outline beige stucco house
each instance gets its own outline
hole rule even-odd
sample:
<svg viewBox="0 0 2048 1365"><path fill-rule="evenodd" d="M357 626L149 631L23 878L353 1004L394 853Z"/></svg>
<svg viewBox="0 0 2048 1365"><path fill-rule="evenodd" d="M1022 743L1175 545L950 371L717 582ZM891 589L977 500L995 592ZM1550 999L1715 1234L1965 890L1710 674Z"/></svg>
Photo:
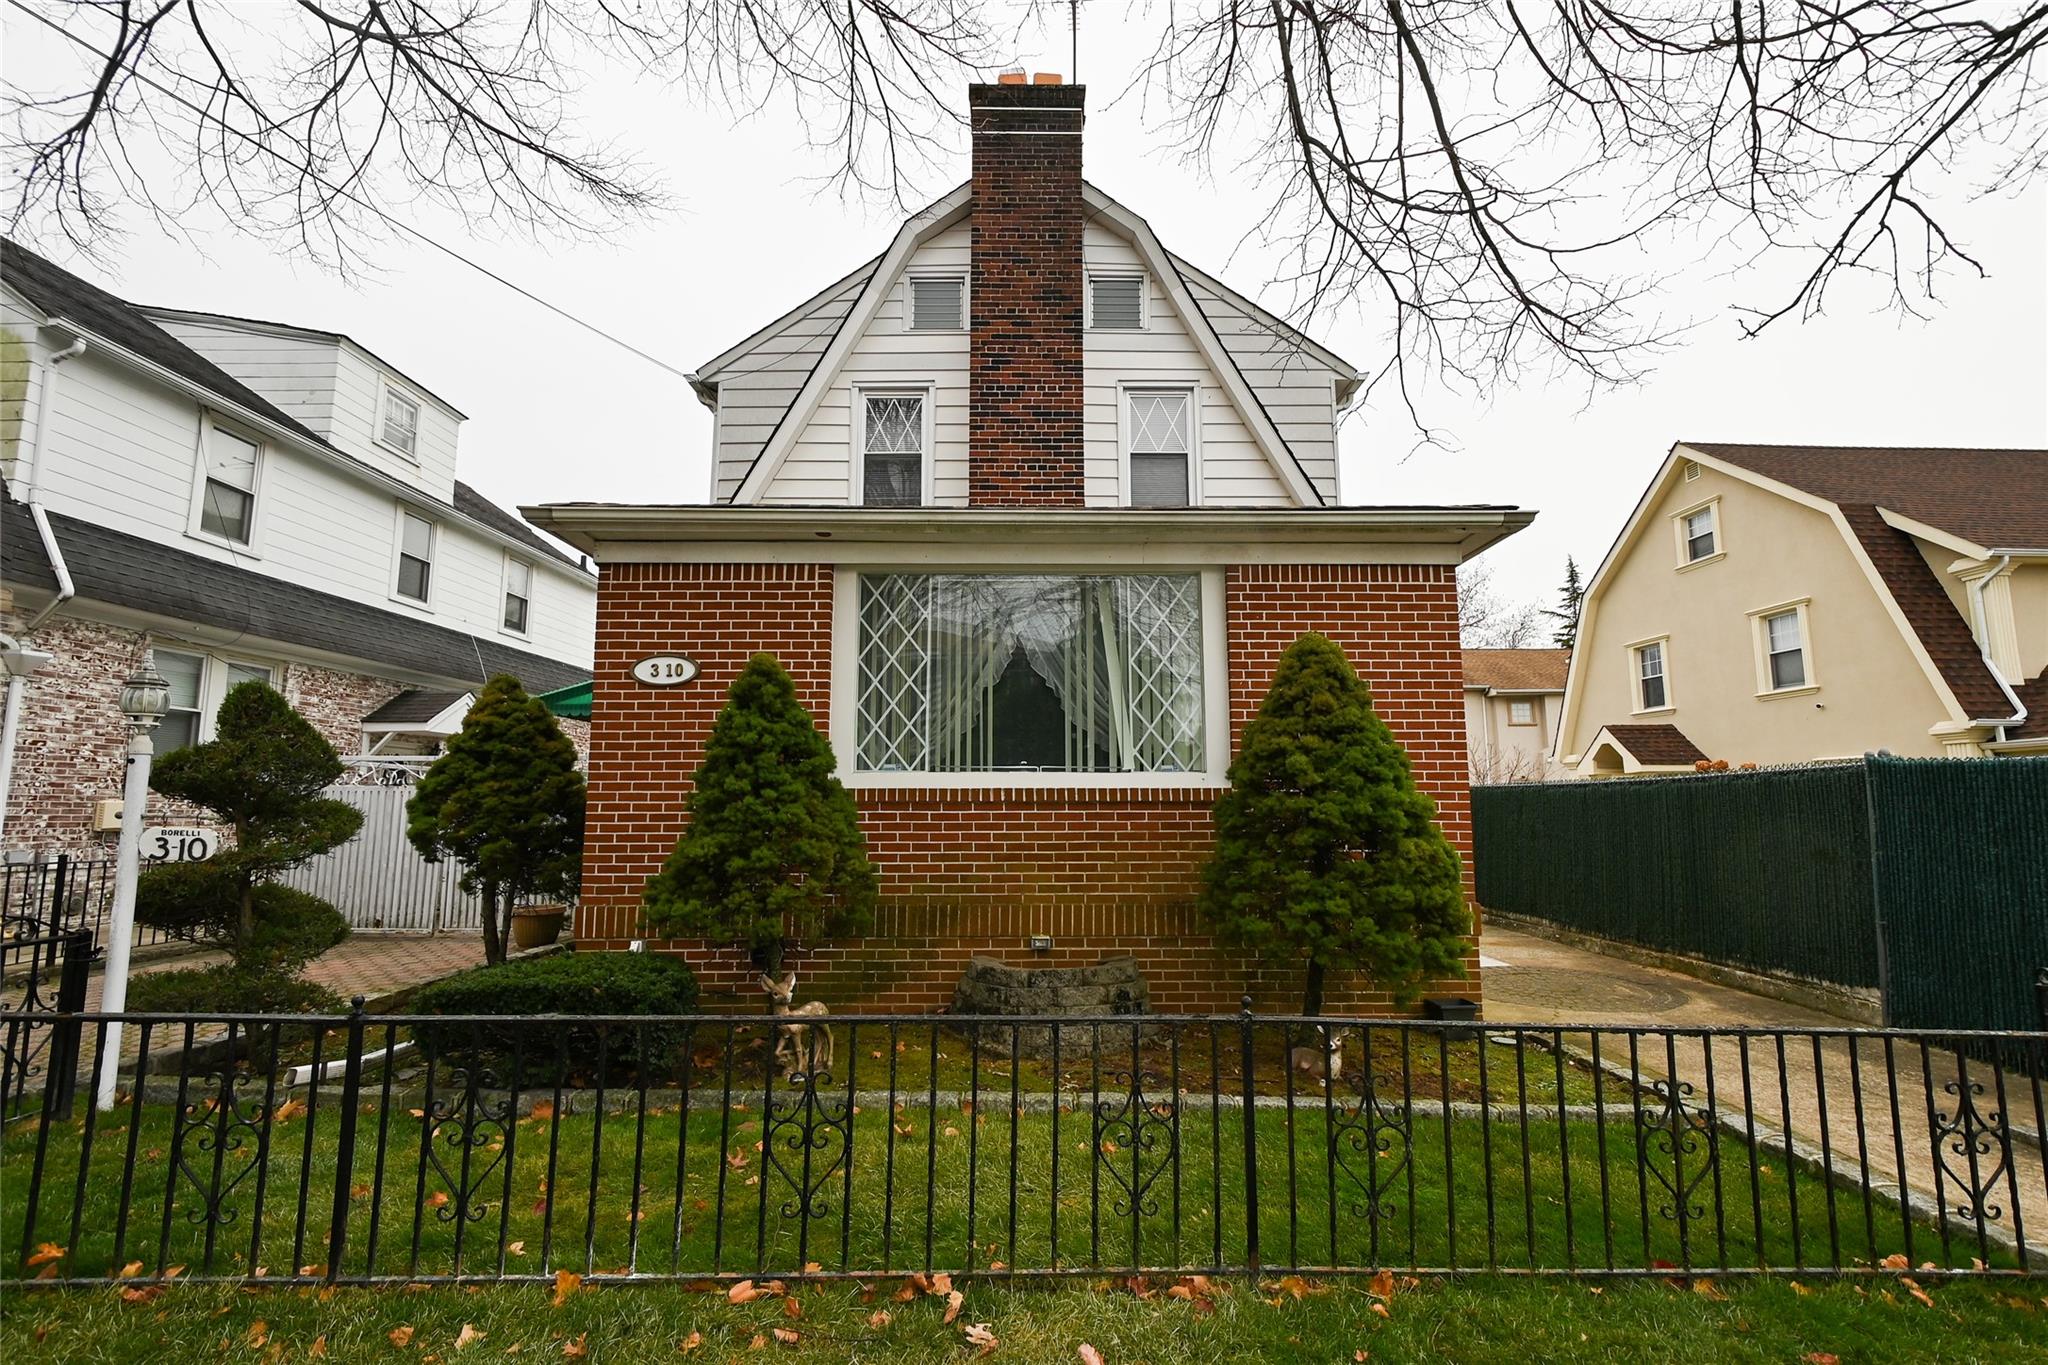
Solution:
<svg viewBox="0 0 2048 1365"><path fill-rule="evenodd" d="M1464 700L1471 780L1475 785L1548 780L1568 776L1553 760L1552 746L1564 694L1569 651L1561 648L1491 648L1463 650Z"/></svg>
<svg viewBox="0 0 2048 1365"><path fill-rule="evenodd" d="M1838 448L1680 443L1673 448L1588 588L1552 754L1561 767L1585 777L1688 771L1701 760L1768 765L1854 757L1879 749L1906 756L1973 756L2048 751L2048 451Z"/></svg>

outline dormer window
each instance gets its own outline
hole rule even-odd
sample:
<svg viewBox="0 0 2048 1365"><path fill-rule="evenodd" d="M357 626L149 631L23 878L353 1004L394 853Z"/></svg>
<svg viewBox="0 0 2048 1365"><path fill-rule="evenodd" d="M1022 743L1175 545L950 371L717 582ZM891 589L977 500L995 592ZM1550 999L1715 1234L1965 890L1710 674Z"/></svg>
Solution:
<svg viewBox="0 0 2048 1365"><path fill-rule="evenodd" d="M908 330L957 332L965 329L965 305L966 283L963 275L919 275L909 277L907 283Z"/></svg>
<svg viewBox="0 0 2048 1365"><path fill-rule="evenodd" d="M1090 275L1088 283L1088 329L1100 331L1134 331L1144 329L1145 276L1136 274L1111 275Z"/></svg>
<svg viewBox="0 0 2048 1365"><path fill-rule="evenodd" d="M379 433L379 441L411 459L416 458L416 451L420 406L410 395L387 383L384 387Z"/></svg>

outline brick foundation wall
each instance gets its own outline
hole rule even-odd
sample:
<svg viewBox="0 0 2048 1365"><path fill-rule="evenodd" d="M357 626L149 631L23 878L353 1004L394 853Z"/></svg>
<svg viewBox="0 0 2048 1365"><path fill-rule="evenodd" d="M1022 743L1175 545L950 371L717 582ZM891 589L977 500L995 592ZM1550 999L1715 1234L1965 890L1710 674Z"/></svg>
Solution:
<svg viewBox="0 0 2048 1365"><path fill-rule="evenodd" d="M1084 502L1083 279L1082 139L1084 86L973 85L969 93L973 138L971 227L969 501L973 505L1081 506Z"/></svg>
<svg viewBox="0 0 2048 1365"><path fill-rule="evenodd" d="M1200 867L1211 845L1213 790L1186 787L1132 790L915 788L856 791L862 826L882 877L883 909L869 938L811 946L799 959L803 994L838 1006L920 1011L943 1008L972 954L1073 966L1125 951L1138 955L1158 1011L1233 1011L1246 993L1267 1011L1299 1007L1300 971L1259 966L1208 941L1193 911ZM640 935L640 892L673 847L692 773L729 686L752 651L767 650L791 671L800 701L829 730L832 571L825 565L605 565L599 593L591 794L578 939L585 948L619 948ZM1232 740L1255 709L1282 650L1305 630L1321 630L1340 643L1372 684L1381 713L1414 758L1419 782L1439 804L1446 833L1469 861L1470 827L1453 570L1418 566L1236 567L1226 572ZM742 955L691 941L654 940L650 948L683 953L699 973L709 1006L760 1004ZM687 652L703 671L684 687L646 688L629 678L633 660L658 652ZM1389 1007L1369 982L1340 978L1330 982L1331 1008L1365 1012ZM1428 993L1479 996L1475 952L1467 980L1439 984ZM1031 954L1028 936L1052 935L1052 954Z"/></svg>

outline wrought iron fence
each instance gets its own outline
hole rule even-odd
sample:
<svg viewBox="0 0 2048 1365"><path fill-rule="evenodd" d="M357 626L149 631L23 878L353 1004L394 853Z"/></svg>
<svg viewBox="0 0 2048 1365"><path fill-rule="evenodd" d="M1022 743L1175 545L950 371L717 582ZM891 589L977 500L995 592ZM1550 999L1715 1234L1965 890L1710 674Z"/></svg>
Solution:
<svg viewBox="0 0 2048 1365"><path fill-rule="evenodd" d="M806 1019L796 1032L774 1018L380 1018L359 1012L337 1017L63 1016L7 1020L8 1029L71 1031L80 1070L110 1045L127 1057L120 1101L106 1113L53 1101L4 1130L1 1283L88 1283L137 1276L359 1283L540 1279L567 1268L594 1280L859 1277L942 1271L1004 1277L1168 1273L1414 1271L1604 1275L1876 1272L1911 1267L1939 1274L2048 1275L2042 1033L1964 1037L1885 1030L1539 1028L1325 1018L1120 1016L1089 1019L854 1016ZM1994 1067L1959 1044L2000 1054Z"/></svg>
<svg viewBox="0 0 2048 1365"><path fill-rule="evenodd" d="M83 929L92 935L95 957L104 953L107 922L111 912L116 860L111 856L58 853L27 862L0 865L0 912L11 940L33 937L63 937ZM136 923L133 947L144 948L185 941L179 933ZM18 954L10 954L7 970L19 968Z"/></svg>

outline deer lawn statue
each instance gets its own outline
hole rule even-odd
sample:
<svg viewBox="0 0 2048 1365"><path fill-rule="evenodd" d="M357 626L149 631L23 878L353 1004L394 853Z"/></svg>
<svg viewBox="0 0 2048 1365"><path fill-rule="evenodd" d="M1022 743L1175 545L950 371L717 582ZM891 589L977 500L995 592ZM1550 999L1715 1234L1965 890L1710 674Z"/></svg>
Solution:
<svg viewBox="0 0 2048 1365"><path fill-rule="evenodd" d="M777 1062L788 1056L788 1079L795 1080L800 1076L829 1072L832 1064L833 1044L831 1032L826 1025L788 1022L779 1025L774 1054ZM762 973L758 982L772 1000L775 1014L780 1020L824 1016L829 1012L824 1002L811 1001L799 1006L792 1006L797 974L792 969L778 980Z"/></svg>
<svg viewBox="0 0 2048 1365"><path fill-rule="evenodd" d="M1318 1084L1330 1084L1340 1080L1342 1071L1342 1037L1337 1031L1326 1026L1319 1025L1314 1027L1320 1045L1294 1046L1289 1053L1291 1069L1309 1075Z"/></svg>

